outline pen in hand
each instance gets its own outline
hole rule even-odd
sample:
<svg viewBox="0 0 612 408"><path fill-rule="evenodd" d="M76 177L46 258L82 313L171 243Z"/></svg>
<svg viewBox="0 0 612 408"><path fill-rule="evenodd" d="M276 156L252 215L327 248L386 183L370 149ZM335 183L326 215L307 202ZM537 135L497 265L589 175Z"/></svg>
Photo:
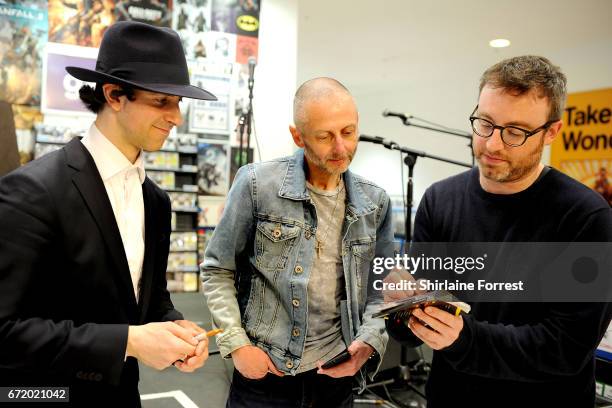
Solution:
<svg viewBox="0 0 612 408"><path fill-rule="evenodd" d="M206 338L214 336L223 332L223 329L215 329L210 331L201 333L196 336L194 336L194 341L195 339L198 343L200 342ZM186 355L181 359L179 359L174 362L184 362L185 359L186 361L187 355Z"/></svg>
<svg viewBox="0 0 612 408"><path fill-rule="evenodd" d="M223 332L223 329L215 329L204 333L200 333L200 334L193 338L199 342L203 340L205 338L214 336Z"/></svg>

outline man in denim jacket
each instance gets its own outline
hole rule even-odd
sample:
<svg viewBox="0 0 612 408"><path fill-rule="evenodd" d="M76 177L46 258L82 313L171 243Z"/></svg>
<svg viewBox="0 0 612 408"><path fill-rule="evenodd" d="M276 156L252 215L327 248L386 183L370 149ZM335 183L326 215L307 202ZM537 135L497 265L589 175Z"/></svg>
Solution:
<svg viewBox="0 0 612 408"><path fill-rule="evenodd" d="M343 85L331 78L316 78L305 83L297 90L294 102L294 127L289 127L294 141L301 148L293 156L241 167L229 192L224 214L207 248L201 269L204 293L216 327L225 331L216 339L223 357L233 357L235 368L228 407L250 407L321 406L352 407L353 375L363 390L366 374L375 375L386 346L387 338L383 320L370 318L374 307L369 296L371 263L374 257L393 256L390 200L383 189L347 170L356 150L358 141L358 113L353 98ZM324 370L320 365L348 348L350 360Z"/></svg>

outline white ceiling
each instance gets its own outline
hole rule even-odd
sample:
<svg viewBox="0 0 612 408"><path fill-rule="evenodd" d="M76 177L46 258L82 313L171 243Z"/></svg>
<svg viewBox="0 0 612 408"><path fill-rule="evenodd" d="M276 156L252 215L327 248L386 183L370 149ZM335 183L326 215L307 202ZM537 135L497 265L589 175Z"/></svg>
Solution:
<svg viewBox="0 0 612 408"><path fill-rule="evenodd" d="M526 54L541 54L553 59L574 54L579 57L585 49L599 49L608 61L612 56L612 0L523 0L501 1L470 0L462 1L447 0L425 1L401 0L303 0L298 2L298 82L317 75L334 75L350 86L355 94L372 90L393 89L401 82L403 86L420 83L425 78L448 77L454 71L461 71L470 67L485 67L507 56ZM492 49L487 43L494 38L511 39L512 45L506 49Z"/></svg>

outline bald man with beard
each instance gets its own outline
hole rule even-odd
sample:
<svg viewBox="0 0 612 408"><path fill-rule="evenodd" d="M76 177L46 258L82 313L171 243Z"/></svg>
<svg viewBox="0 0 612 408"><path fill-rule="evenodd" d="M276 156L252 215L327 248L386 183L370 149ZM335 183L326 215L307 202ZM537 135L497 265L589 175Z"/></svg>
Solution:
<svg viewBox="0 0 612 408"><path fill-rule="evenodd" d="M352 389L354 380L363 390L366 376L376 374L387 340L383 320L371 318L373 305L368 302L367 292L371 261L375 257L392 255L391 207L389 197L380 187L352 173L348 168L355 154L358 141L358 112L353 98L343 85L331 78L317 78L300 85L294 100L294 124L289 129L295 144L300 148L293 156L242 167L236 175L222 218L208 247L201 267L204 292L215 326L224 330L217 340L222 356L233 358L235 369L227 407L290 407L299 406L322 407L349 407L353 405ZM350 357L344 362L323 370L322 363L347 350Z"/></svg>

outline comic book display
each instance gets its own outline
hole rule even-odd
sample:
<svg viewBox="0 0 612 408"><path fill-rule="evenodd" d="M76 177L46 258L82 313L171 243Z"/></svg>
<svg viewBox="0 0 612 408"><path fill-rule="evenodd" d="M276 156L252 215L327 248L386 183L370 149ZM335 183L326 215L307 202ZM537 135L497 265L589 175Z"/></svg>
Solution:
<svg viewBox="0 0 612 408"><path fill-rule="evenodd" d="M135 21L173 29L180 35L193 85L203 85L217 96L217 101L183 100L180 105L183 123L172 131L161 151L144 154L145 174L169 194L172 209L171 220L172 234L168 270L168 288L177 291L198 291L197 271L209 239L222 215L226 195L239 163L238 139L236 132L239 119L248 109L249 58L258 56L261 0L0 0L0 100L7 104L7 112L12 109L16 139L20 165L62 148L69 140L86 135L95 115L87 110L80 99L79 90L85 85L96 86L76 79L65 71L66 65L95 70L99 46L108 27L119 21ZM254 149L250 148L243 159L253 160Z"/></svg>
<svg viewBox="0 0 612 408"><path fill-rule="evenodd" d="M108 26L112 25L116 20L114 0L49 0L49 41L53 42L91 47L99 47L104 33Z"/></svg>
<svg viewBox="0 0 612 408"><path fill-rule="evenodd" d="M44 47L47 41L47 35L48 27L46 10L22 5L6 5L0 4L0 99L13 104L30 105L36 106L40 104L42 68L42 58Z"/></svg>
<svg viewBox="0 0 612 408"><path fill-rule="evenodd" d="M215 143L200 142L198 146L198 181L199 193L203 195L224 196L228 190L229 166L227 145Z"/></svg>

